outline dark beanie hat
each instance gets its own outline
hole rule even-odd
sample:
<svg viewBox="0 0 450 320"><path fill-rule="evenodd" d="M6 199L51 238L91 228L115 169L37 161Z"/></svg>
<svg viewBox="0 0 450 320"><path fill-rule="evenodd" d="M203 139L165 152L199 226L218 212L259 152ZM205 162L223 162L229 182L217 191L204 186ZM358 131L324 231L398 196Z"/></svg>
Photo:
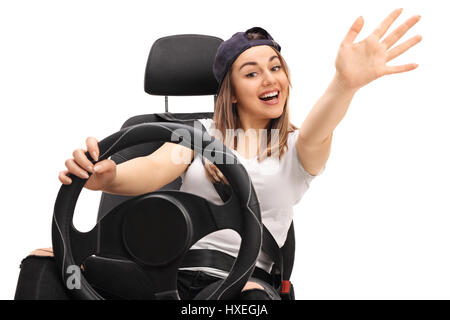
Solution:
<svg viewBox="0 0 450 320"><path fill-rule="evenodd" d="M254 46L265 45L271 46L281 52L281 46L276 42L274 40L267 31L259 27L254 27L244 32L235 33L231 38L221 43L216 54L213 66L213 73L219 85L218 89L218 93L224 78L230 67L240 54L249 48ZM268 39L260 39L248 40L246 34L250 33L260 33L266 36Z"/></svg>

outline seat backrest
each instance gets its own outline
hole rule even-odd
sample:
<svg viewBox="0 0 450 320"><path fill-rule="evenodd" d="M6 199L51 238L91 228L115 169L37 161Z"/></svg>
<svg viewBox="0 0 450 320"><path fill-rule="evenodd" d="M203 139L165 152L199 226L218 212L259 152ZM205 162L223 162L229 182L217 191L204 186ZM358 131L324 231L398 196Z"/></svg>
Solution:
<svg viewBox="0 0 450 320"><path fill-rule="evenodd" d="M212 67L217 49L223 40L214 36L185 34L187 35L175 35L161 38L155 41L150 51L145 72L144 89L148 94L165 96L165 112L168 113L168 96L188 96L211 95L215 97L218 85L213 74ZM139 145L123 150L114 155L110 158L118 164L137 157L151 154L164 144L156 141ZM132 197L102 193L98 213L98 219L100 219L113 208ZM121 128L147 122L166 121L163 114L148 114L135 116L125 121ZM182 121L209 118L213 118L213 112L181 113L170 114L170 116ZM161 188L161 190L178 190L181 186L181 177ZM212 110L214 110L215 98L212 102Z"/></svg>

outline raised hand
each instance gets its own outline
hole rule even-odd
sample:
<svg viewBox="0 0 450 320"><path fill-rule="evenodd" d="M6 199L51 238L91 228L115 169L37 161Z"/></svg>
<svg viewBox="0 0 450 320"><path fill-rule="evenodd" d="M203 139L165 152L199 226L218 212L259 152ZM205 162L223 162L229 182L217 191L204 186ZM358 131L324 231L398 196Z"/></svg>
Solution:
<svg viewBox="0 0 450 320"><path fill-rule="evenodd" d="M367 38L357 43L353 43L357 36L360 32L364 24L363 18L359 17L353 24L341 44L338 53L335 63L336 71L336 76L342 86L348 89L356 90L364 86L374 80L385 75L410 71L415 69L418 65L413 63L395 66L387 66L386 63L402 54L410 48L422 40L421 36L417 35L402 43L393 48L392 47L407 31L419 21L421 17L417 15L410 18L387 36L384 40L380 41L381 39L401 13L403 9L396 9L386 18L382 22Z"/></svg>

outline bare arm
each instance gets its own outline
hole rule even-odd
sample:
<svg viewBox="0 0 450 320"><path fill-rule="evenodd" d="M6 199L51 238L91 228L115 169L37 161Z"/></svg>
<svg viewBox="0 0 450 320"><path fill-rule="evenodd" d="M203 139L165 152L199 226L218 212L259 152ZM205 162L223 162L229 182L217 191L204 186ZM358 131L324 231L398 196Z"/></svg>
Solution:
<svg viewBox="0 0 450 320"><path fill-rule="evenodd" d="M110 185L103 189L104 192L123 195L139 195L155 191L179 177L187 168L192 160L194 153L191 149L175 144L167 142L157 150L148 156L135 158L125 162L117 166L117 173L115 178Z"/></svg>
<svg viewBox="0 0 450 320"><path fill-rule="evenodd" d="M333 132L336 127L344 117L356 91L342 87L339 79L335 76L326 91L314 106L304 121L300 129L300 133L296 142L296 146L297 152L304 168L312 175L317 175L325 165L329 157L331 149L331 144Z"/></svg>
<svg viewBox="0 0 450 320"><path fill-rule="evenodd" d="M422 36L416 36L391 49L390 49L406 32L420 20L420 16L416 15L410 18L381 41L380 40L403 10L397 9L392 12L367 38L360 42L353 43L363 26L364 21L361 16L354 22L340 46L335 63L336 73L327 90L314 106L301 126L300 133L296 144L296 148L303 166L312 175L317 174L327 161L330 151L333 132L345 115L355 93L362 87L382 76L391 74L411 71L417 68L417 64L408 64L396 66L387 66L386 63L400 55L422 40Z"/></svg>

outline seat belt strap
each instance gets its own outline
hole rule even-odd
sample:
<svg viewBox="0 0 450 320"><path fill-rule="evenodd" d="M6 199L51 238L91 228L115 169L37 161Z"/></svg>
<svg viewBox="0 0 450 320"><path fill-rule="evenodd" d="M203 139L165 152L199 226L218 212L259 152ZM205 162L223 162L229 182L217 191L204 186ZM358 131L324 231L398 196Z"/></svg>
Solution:
<svg viewBox="0 0 450 320"><path fill-rule="evenodd" d="M222 251L206 249L192 249L187 252L181 264L181 268L203 267L207 267L216 269L228 272L232 267L235 261L234 257L223 252ZM255 267L252 276L268 283L272 284L273 280L272 276L268 273L259 267Z"/></svg>

